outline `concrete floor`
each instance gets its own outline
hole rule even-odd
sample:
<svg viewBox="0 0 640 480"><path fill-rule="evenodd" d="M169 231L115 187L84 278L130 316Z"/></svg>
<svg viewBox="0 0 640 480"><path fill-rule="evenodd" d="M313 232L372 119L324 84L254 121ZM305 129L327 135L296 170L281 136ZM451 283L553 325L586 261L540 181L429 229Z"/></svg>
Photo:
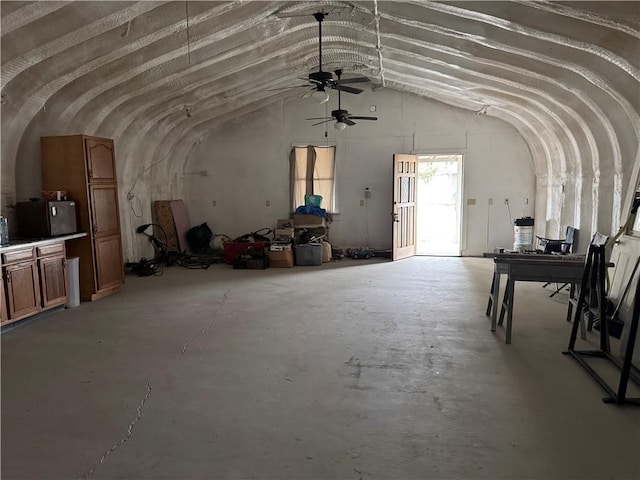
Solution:
<svg viewBox="0 0 640 480"><path fill-rule="evenodd" d="M167 269L162 277L128 277L125 289L112 297L40 318L2 334L2 478L237 479L570 479L639 479L640 410L602 404L603 392L573 360L560 354L567 342L570 325L564 321L566 296L550 299L539 283L517 285L513 344L504 345L504 330L491 334L484 314L493 263L488 259L415 257L398 262L345 260L321 267L240 271L218 264L207 270Z"/></svg>

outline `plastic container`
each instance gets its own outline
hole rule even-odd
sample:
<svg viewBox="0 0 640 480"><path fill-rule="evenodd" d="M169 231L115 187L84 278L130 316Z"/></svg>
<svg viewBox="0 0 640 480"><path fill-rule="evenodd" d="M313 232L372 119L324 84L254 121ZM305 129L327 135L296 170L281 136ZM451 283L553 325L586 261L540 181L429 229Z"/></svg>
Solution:
<svg viewBox="0 0 640 480"><path fill-rule="evenodd" d="M305 202L305 206L313 206L320 207L323 198L321 195L305 194L304 198Z"/></svg>
<svg viewBox="0 0 640 480"><path fill-rule="evenodd" d="M8 220L5 216L0 216L0 245L8 245L9 243L8 232Z"/></svg>
<svg viewBox="0 0 640 480"><path fill-rule="evenodd" d="M534 219L530 217L515 219L514 224L514 237L513 250L519 252L533 251L533 242L534 236L533 232L534 228Z"/></svg>
<svg viewBox="0 0 640 480"><path fill-rule="evenodd" d="M322 259L323 263L330 262L332 257L332 249L330 243L323 241L322 246L323 244L323 257Z"/></svg>
<svg viewBox="0 0 640 480"><path fill-rule="evenodd" d="M323 245L319 244L303 244L295 246L295 264L298 266L317 266L322 265Z"/></svg>
<svg viewBox="0 0 640 480"><path fill-rule="evenodd" d="M80 303L79 278L79 257L69 257L67 260L67 267L68 277L69 293L68 300L65 307L70 308L77 307Z"/></svg>

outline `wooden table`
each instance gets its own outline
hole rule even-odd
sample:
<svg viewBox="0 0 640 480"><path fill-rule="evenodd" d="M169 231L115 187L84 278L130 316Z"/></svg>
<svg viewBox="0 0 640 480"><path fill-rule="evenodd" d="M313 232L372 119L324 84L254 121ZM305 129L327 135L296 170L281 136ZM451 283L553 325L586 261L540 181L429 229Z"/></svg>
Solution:
<svg viewBox="0 0 640 480"><path fill-rule="evenodd" d="M567 283L571 284L572 288L581 281L585 259L584 255L557 255L506 253L485 254L485 256L493 256L495 265L489 301L486 314L491 313L491 331L495 332L497 324L502 324L505 312L507 316L506 336L505 340L507 344L511 343L512 320L515 285L516 281ZM507 282L499 322L498 321L498 308L500 277L503 273L507 275Z"/></svg>

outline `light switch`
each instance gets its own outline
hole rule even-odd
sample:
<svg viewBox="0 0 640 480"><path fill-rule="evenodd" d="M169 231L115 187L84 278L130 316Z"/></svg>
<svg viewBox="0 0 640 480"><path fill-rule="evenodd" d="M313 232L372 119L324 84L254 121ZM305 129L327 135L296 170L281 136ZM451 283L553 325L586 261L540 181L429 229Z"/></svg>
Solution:
<svg viewBox="0 0 640 480"><path fill-rule="evenodd" d="M467 205L476 205L476 199L474 198L468 198L467 201Z"/></svg>

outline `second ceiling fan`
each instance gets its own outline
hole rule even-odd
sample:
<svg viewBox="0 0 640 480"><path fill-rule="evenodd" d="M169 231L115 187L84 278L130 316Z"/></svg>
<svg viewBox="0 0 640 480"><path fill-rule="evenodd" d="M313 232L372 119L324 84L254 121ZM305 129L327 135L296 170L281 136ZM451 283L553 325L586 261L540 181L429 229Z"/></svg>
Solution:
<svg viewBox="0 0 640 480"><path fill-rule="evenodd" d="M352 126L356 124L353 120L368 120L375 121L379 118L370 116L355 116L351 114L346 110L341 109L341 100L340 93L342 89L338 89L338 109L331 112L331 117L323 117L307 118L307 120L322 120L322 121L312 124L312 126L320 125L336 119L334 126L337 130L343 130L348 126ZM339 69L335 71L339 83L343 71Z"/></svg>

